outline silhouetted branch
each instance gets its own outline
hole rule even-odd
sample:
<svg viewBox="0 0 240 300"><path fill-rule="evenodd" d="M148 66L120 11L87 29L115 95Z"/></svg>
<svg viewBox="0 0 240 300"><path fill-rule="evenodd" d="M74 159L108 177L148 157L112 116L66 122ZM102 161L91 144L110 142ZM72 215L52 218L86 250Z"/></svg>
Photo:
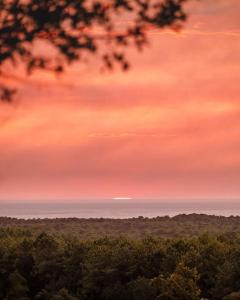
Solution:
<svg viewBox="0 0 240 300"><path fill-rule="evenodd" d="M147 42L147 33L149 29L171 27L178 30L186 19L186 15L183 9L183 3L188 0L116 0L109 1L72 0L0 0L0 73L9 61L15 65L20 63L24 65L28 74L37 69L49 70L55 72L63 72L66 65L82 59L83 55L100 53L105 67L111 69L118 63L124 71L130 67L124 50L129 46L134 46L141 50ZM45 42L53 48L52 53L35 54L38 42ZM10 100L15 91L10 89L0 84L1 99ZM101 47L104 43L108 47Z"/></svg>

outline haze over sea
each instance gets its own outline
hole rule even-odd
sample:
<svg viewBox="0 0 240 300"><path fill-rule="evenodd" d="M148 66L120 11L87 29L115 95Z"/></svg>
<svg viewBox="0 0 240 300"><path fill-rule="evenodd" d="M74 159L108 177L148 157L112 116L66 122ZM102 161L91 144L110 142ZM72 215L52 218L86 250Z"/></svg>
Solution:
<svg viewBox="0 0 240 300"><path fill-rule="evenodd" d="M224 216L240 216L240 201L225 200L213 201L187 201L177 202L164 200L160 202L154 201L117 201L113 200L83 201L79 202L15 202L0 202L0 216L29 219L32 218L68 218L72 217L83 218L129 218L141 216L147 217L166 216L174 216L180 214L189 214L193 213Z"/></svg>

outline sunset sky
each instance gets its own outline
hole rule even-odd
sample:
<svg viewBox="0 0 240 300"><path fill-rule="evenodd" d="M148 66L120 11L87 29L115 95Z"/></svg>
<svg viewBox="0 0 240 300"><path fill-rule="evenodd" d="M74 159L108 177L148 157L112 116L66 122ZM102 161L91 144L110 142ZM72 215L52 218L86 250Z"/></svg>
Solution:
<svg viewBox="0 0 240 300"><path fill-rule="evenodd" d="M187 8L189 18L180 34L169 31L151 31L149 38L150 44L141 54L132 49L128 54L132 67L128 73L118 71L101 73L93 60L88 65L80 64L75 65L59 78L51 74L38 72L29 78L15 79L19 91L15 103L10 105L0 104L0 200L45 200L54 201L61 200L110 199L114 197L131 197L137 199L209 199L240 199L240 4L239 0L204 0L192 2Z"/></svg>

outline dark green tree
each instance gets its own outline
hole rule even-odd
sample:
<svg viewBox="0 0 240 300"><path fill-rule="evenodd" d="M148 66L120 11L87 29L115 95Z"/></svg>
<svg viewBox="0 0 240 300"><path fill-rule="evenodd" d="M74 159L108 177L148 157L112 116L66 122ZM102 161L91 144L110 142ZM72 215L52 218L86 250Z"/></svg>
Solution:
<svg viewBox="0 0 240 300"><path fill-rule="evenodd" d="M151 283L152 283L151 279L143 278L138 278L137 280L133 281L130 283L128 288L129 290L129 299L134 300L153 300L155 299L157 295L156 290L152 285Z"/></svg>
<svg viewBox="0 0 240 300"><path fill-rule="evenodd" d="M28 287L27 282L24 277L23 277L16 271L13 273L11 273L8 279L8 287L7 300L29 300L28 295L29 291Z"/></svg>
<svg viewBox="0 0 240 300"><path fill-rule="evenodd" d="M197 285L198 276L196 270L188 268L181 263L177 266L177 267L175 272L170 275L170 277L165 280L165 283L161 283L161 287L163 288L160 295L155 299L160 300L200 300L200 290Z"/></svg>
<svg viewBox="0 0 240 300"><path fill-rule="evenodd" d="M47 291L44 289L39 292L37 294L34 298L34 300L50 300L51 296L48 291Z"/></svg>
<svg viewBox="0 0 240 300"><path fill-rule="evenodd" d="M59 290L59 292L55 295L52 297L51 296L51 300L77 300L76 298L70 295L67 289L63 288L64 289Z"/></svg>
<svg viewBox="0 0 240 300"><path fill-rule="evenodd" d="M223 300L240 300L240 292L232 292L232 293L228 295L226 297L225 296Z"/></svg>

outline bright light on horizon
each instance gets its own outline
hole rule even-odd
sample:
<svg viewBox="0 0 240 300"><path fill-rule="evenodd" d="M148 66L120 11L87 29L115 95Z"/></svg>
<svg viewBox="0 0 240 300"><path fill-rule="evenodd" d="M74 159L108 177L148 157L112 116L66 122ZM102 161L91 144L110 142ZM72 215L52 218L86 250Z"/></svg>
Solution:
<svg viewBox="0 0 240 300"><path fill-rule="evenodd" d="M131 200L134 198L130 197L113 197L112 200Z"/></svg>

